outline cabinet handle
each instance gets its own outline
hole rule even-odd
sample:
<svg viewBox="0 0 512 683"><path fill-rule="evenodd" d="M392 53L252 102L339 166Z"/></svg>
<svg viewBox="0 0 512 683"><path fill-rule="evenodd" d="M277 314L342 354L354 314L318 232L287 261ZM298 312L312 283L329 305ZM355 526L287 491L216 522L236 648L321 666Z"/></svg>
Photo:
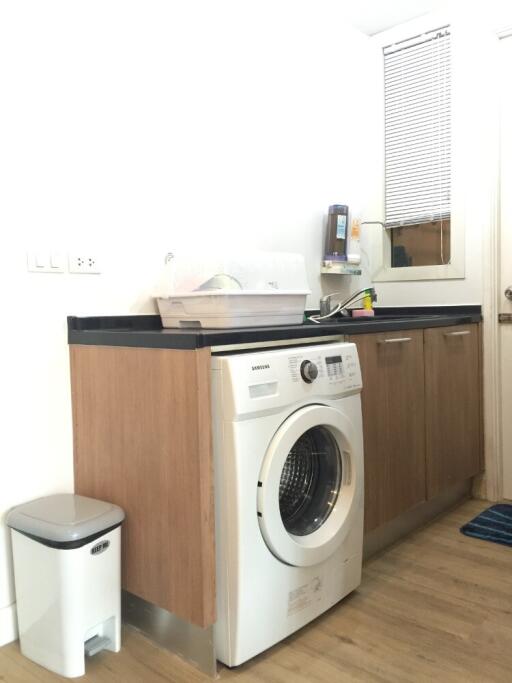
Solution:
<svg viewBox="0 0 512 683"><path fill-rule="evenodd" d="M448 337L459 336L465 336L470 334L470 332L469 330L466 330L462 331L446 332L445 331L444 336Z"/></svg>
<svg viewBox="0 0 512 683"><path fill-rule="evenodd" d="M384 344L403 343L411 341L412 341L412 337L404 337L400 338L395 338L380 340L376 343L380 344Z"/></svg>

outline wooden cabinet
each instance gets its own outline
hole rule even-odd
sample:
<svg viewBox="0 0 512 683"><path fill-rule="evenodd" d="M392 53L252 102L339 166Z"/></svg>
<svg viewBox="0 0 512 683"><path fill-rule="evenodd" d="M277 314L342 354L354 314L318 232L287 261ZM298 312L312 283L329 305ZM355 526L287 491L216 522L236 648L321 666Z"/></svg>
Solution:
<svg viewBox="0 0 512 683"><path fill-rule="evenodd" d="M378 333L351 336L350 340L357 345L362 370L363 386L362 398L365 460L365 530L370 531L395 518L421 502L435 498L439 494L479 473L482 468L482 436L480 338L479 325L465 325L396 332L388 334Z"/></svg>
<svg viewBox="0 0 512 683"><path fill-rule="evenodd" d="M201 627L215 622L215 568L213 476L212 469L210 395L210 349L184 350L79 345L71 345L75 481L76 492L116 503L126 510L126 522L123 526L123 586L126 590ZM362 394L365 458L365 530L371 531L480 470L481 414L479 331L477 324L451 327L353 335L359 353L364 384Z"/></svg>
<svg viewBox="0 0 512 683"><path fill-rule="evenodd" d="M481 426L480 389L480 361L478 325L425 329L426 450L427 474L427 497L431 498L456 483L472 477L480 471L480 432Z"/></svg>
<svg viewBox="0 0 512 683"><path fill-rule="evenodd" d="M409 330L397 332L354 335L349 339L357 345L362 370L363 384L362 400L364 429L365 470L365 530L369 531L392 519L425 499L425 412L423 330Z"/></svg>
<svg viewBox="0 0 512 683"><path fill-rule="evenodd" d="M122 584L124 589L201 627L212 625L215 620L215 564L213 474L211 451L210 382L210 349L186 350L70 345L73 408L75 487L76 493L114 502L125 510L126 518L122 531Z"/></svg>

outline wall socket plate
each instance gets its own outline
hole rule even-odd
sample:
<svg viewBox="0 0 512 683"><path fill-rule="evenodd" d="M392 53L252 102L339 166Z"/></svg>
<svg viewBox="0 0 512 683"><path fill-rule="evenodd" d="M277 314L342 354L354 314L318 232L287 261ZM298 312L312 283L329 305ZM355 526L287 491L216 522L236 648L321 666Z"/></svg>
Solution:
<svg viewBox="0 0 512 683"><path fill-rule="evenodd" d="M99 274L102 272L98 257L86 251L78 253L72 253L68 254L68 263L69 273L80 274Z"/></svg>
<svg viewBox="0 0 512 683"><path fill-rule="evenodd" d="M27 251L27 271L32 272L57 273L64 273L66 269L65 254L57 251L42 251Z"/></svg>

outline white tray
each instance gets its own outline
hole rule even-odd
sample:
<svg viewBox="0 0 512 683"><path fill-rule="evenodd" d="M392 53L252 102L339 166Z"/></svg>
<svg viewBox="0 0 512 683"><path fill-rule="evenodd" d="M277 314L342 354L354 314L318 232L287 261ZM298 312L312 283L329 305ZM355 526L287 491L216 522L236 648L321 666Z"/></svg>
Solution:
<svg viewBox="0 0 512 683"><path fill-rule="evenodd" d="M218 291L192 292L187 294L170 296L165 298L158 297L157 301L163 327L168 328L225 328L302 324L308 291L252 291L224 290Z"/></svg>

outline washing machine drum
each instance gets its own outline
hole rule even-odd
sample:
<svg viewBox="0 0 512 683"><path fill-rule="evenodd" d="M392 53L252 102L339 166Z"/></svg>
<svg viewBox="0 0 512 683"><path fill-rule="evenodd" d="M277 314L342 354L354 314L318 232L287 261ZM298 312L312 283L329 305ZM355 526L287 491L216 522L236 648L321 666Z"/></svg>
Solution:
<svg viewBox="0 0 512 683"><path fill-rule="evenodd" d="M343 541L361 510L363 490L363 458L361 442L351 421L341 410L319 405L312 405L295 412L281 425L270 444L263 463L258 483L258 518L262 534L269 549L280 560L293 566L309 566L317 564L328 558Z"/></svg>

